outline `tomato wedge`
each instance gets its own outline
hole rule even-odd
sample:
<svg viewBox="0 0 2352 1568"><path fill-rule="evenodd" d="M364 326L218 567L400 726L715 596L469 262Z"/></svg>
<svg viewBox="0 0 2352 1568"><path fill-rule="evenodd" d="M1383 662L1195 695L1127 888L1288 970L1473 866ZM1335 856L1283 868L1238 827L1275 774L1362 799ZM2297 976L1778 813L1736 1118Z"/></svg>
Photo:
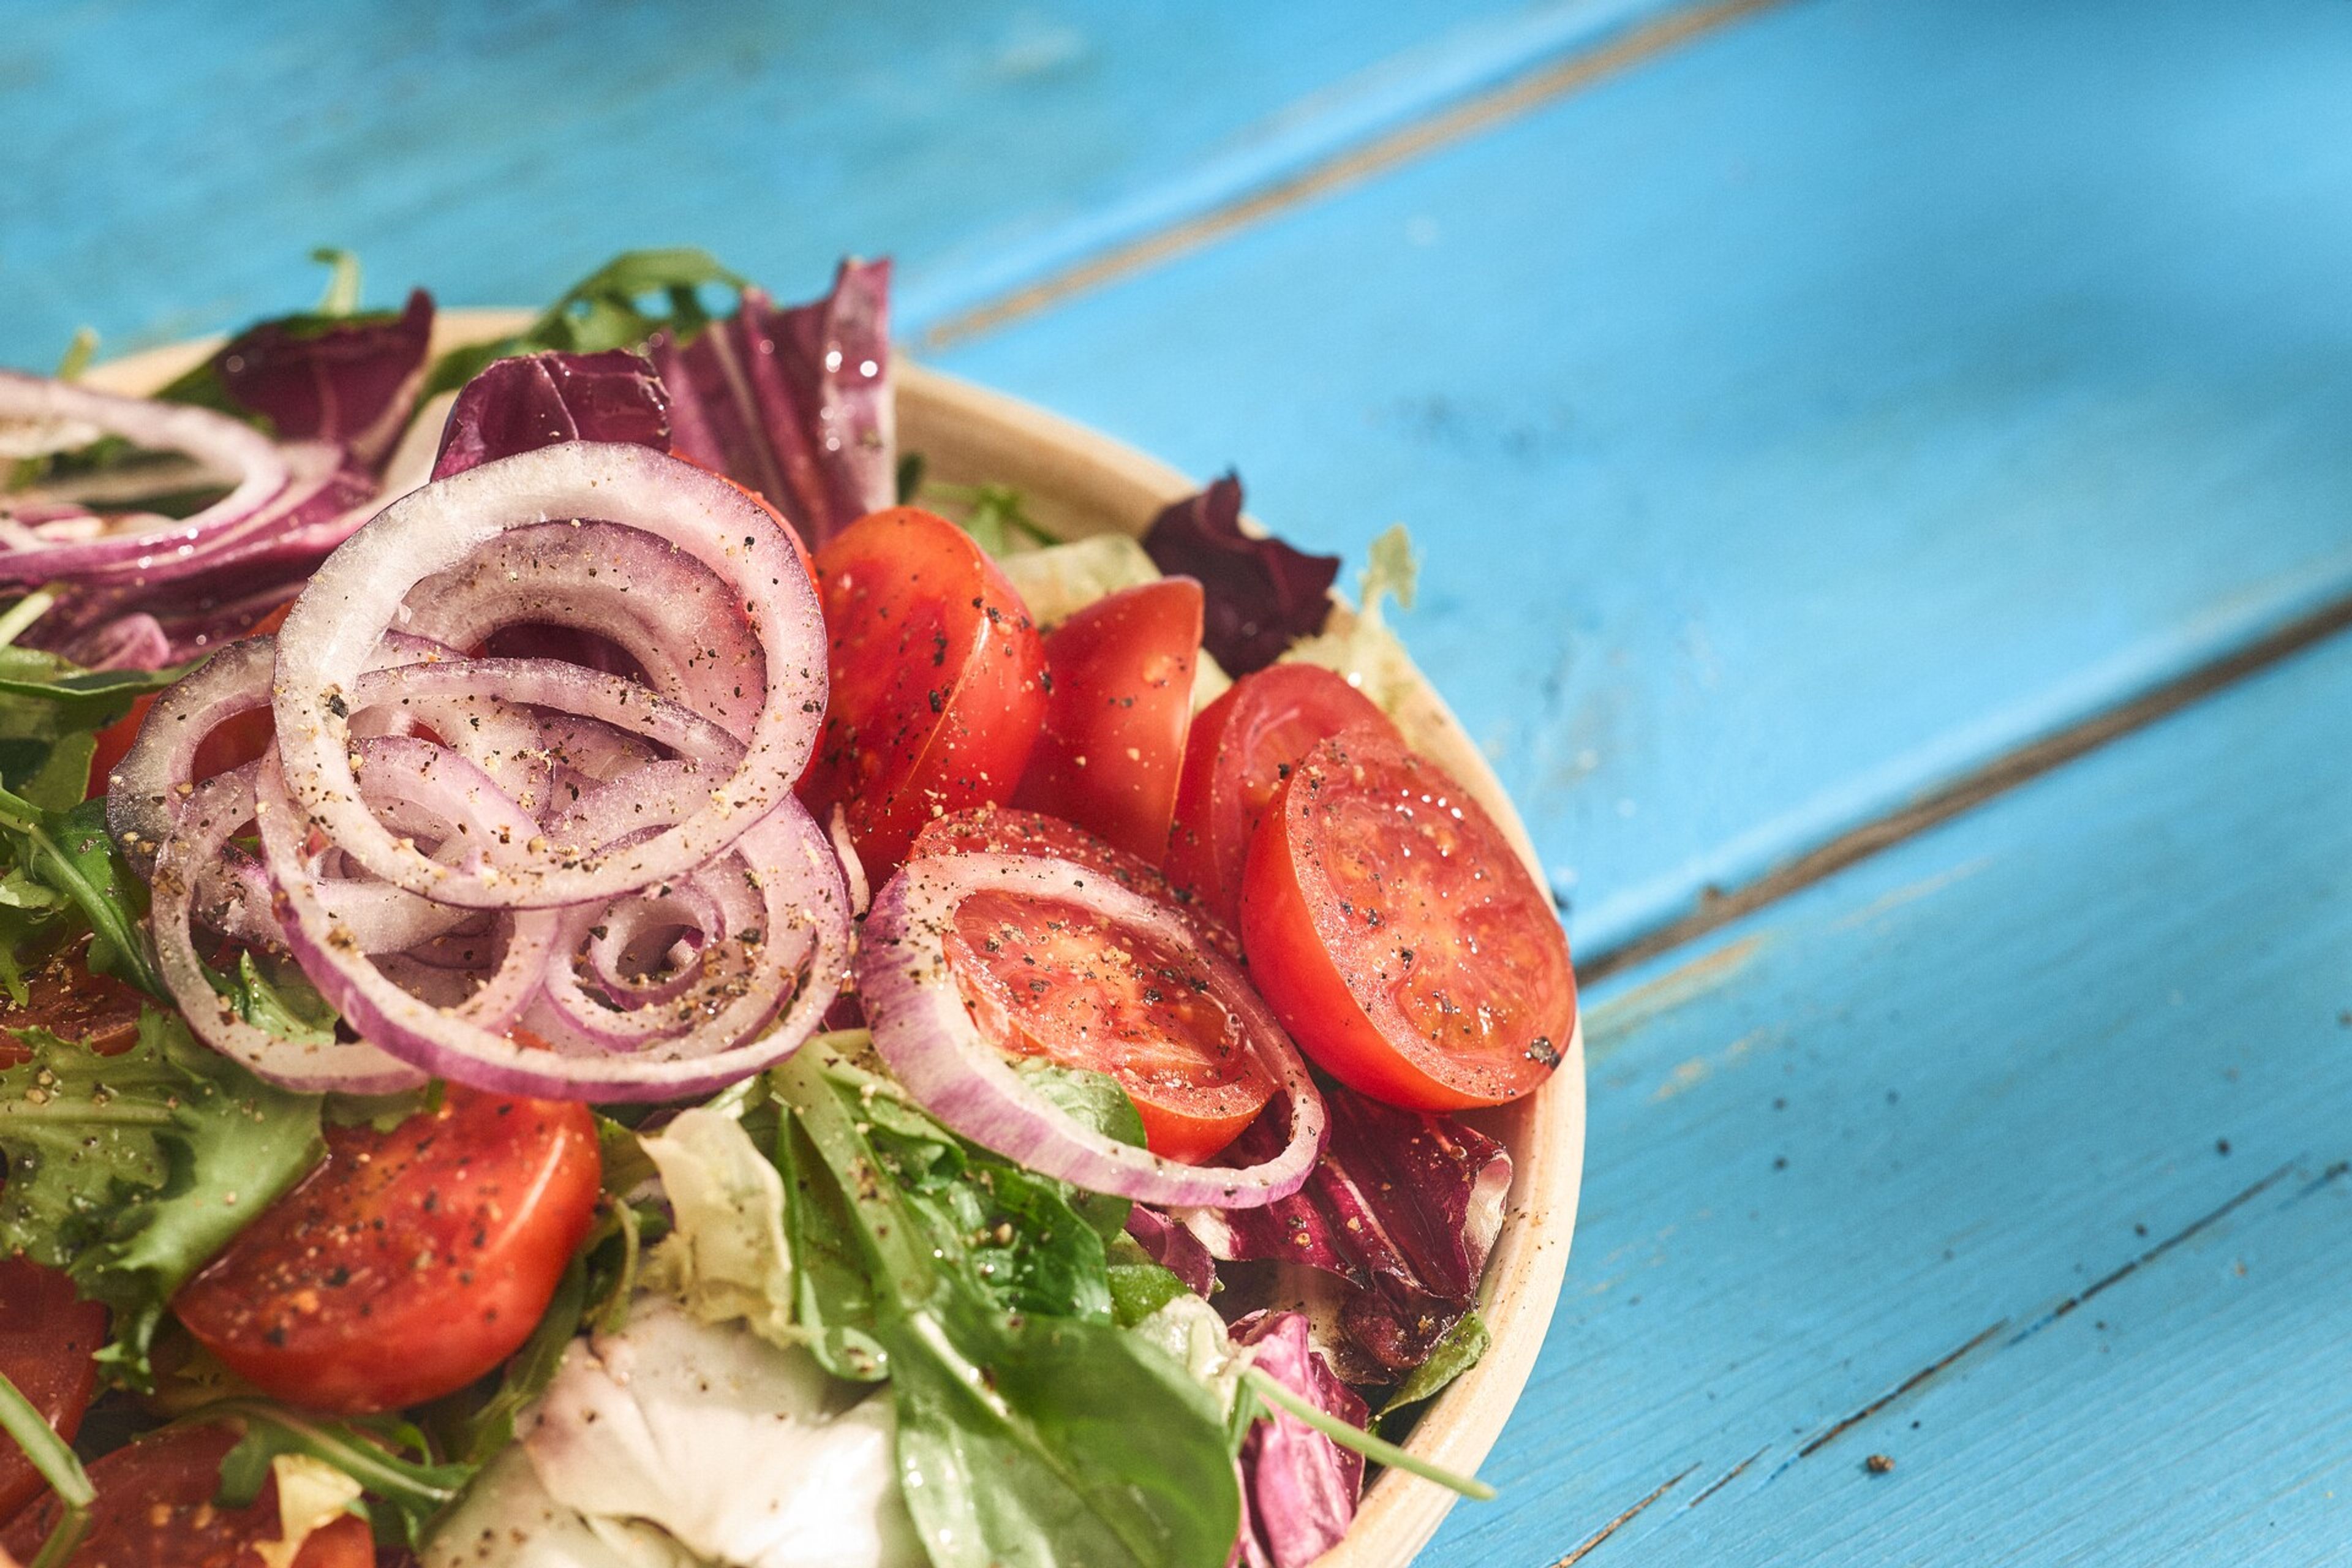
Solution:
<svg viewBox="0 0 2352 1568"><path fill-rule="evenodd" d="M1040 639L1017 593L966 532L932 513L903 507L868 515L829 542L815 557L829 640L830 698L824 730L800 793L822 821L837 803L845 807L850 836L868 874L878 884L904 859L920 826L945 812L1010 798L1029 759L1046 706Z"/></svg>
<svg viewBox="0 0 2352 1568"><path fill-rule="evenodd" d="M1042 732L1014 800L1017 805L1061 816L1129 853L1156 863L1165 855L1191 715L1191 702L1204 616L1201 584L1188 577L1171 577L1122 590L1078 609L1045 638L1044 651L1051 689Z"/></svg>
<svg viewBox="0 0 2352 1568"><path fill-rule="evenodd" d="M238 1438L226 1425L168 1428L105 1456L88 1467L96 1492L87 1532L66 1562L68 1568L262 1568L256 1545L282 1540L275 1478L266 1479L254 1501L229 1510L215 1506L221 1461ZM348 1514L311 1533L293 1561L293 1568L373 1568L376 1554L367 1522ZM16 1562L30 1563L56 1523L59 1504L52 1495L17 1515L0 1532L0 1542Z"/></svg>
<svg viewBox="0 0 2352 1568"><path fill-rule="evenodd" d="M1380 710L1339 675L1316 665L1277 664L1244 677L1193 719L1175 804L1174 824L1165 863L1171 879L1228 924L1238 924L1244 873L1251 840L1286 771L1320 741L1352 726L1392 729Z"/></svg>
<svg viewBox="0 0 2352 1568"><path fill-rule="evenodd" d="M0 1370L59 1435L71 1441L92 1397L96 1369L92 1356L104 1342L109 1317L103 1305L80 1300L67 1275L20 1257L0 1260ZM0 1518L5 1518L44 1489L45 1483L20 1448L10 1443L0 1449Z"/></svg>
<svg viewBox="0 0 2352 1568"><path fill-rule="evenodd" d="M194 776L199 780L258 759L268 748L275 732L271 711L265 707L225 720L202 743L194 759ZM148 714L161 693L151 693L137 699L124 717L97 732L86 798L106 794L110 774L129 753Z"/></svg>
<svg viewBox="0 0 2352 1568"><path fill-rule="evenodd" d="M301 1185L265 1213L178 1294L173 1308L182 1322L226 1365L271 1394L317 1408L359 1414L408 1405L462 1388L510 1355L537 1325L570 1258L589 1229L599 1194L600 1163L592 1113L581 1104L502 1097L449 1084L439 1108L416 1113L386 1133L365 1125L329 1129L327 1159Z"/></svg>
<svg viewBox="0 0 2352 1568"><path fill-rule="evenodd" d="M961 903L944 943L949 963L982 1032L1007 1055L1040 1057L1062 1066L1106 1073L1117 1079L1139 1109L1150 1151L1173 1160L1199 1163L1223 1149L1252 1121L1276 1090L1275 1079L1247 1048L1240 1025L1210 995L1198 957L1057 900L982 890Z"/></svg>
<svg viewBox="0 0 2352 1568"><path fill-rule="evenodd" d="M948 815L930 823L917 837L910 859L961 853L1012 855L1064 860L1104 873L1127 889L1165 906L1186 920L1202 940L1228 957L1239 961L1241 950L1238 935L1171 884L1164 873L1144 858L1126 852L1058 817L1042 813L1002 806L984 806Z"/></svg>
<svg viewBox="0 0 2352 1568"><path fill-rule="evenodd" d="M1356 1089L1393 1105L1420 1110L1462 1109L1512 1100L1543 1083L1569 1047L1576 1019L1575 987L1565 935L1547 897L1491 818L1455 782L1383 731L1359 728L1317 744L1282 783L1248 857L1243 900L1243 933L1255 983L1297 1044L1318 1065Z"/></svg>
<svg viewBox="0 0 2352 1568"><path fill-rule="evenodd" d="M138 1023L145 1000L141 992L120 981L92 973L87 965L88 942L57 952L24 977L28 1000L22 1007L0 992L0 1032L39 1027L106 1057L121 1053L136 1043ZM29 1061L32 1053L9 1032L0 1033L0 1070Z"/></svg>

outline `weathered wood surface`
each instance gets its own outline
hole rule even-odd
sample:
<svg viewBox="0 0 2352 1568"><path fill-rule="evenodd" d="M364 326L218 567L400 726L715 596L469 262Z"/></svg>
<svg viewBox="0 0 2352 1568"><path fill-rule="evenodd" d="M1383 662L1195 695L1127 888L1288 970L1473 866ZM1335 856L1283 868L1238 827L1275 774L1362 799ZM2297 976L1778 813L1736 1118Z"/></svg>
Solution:
<svg viewBox="0 0 2352 1568"><path fill-rule="evenodd" d="M913 329L1278 180L1339 150L1672 8L1676 0L1466 0L1395 5L985 0L978 4L638 4L410 5L0 0L0 363L47 363L79 324L94 324L120 349L220 330L311 298L319 284L304 256L321 244L357 249L382 293L425 281L455 304L538 302L620 248L697 243L782 292L814 292L844 251L901 258L900 322Z"/></svg>
<svg viewBox="0 0 2352 1568"><path fill-rule="evenodd" d="M2352 639L2341 638L1723 931L1719 940L1605 984L1591 1000L1589 1155L1576 1249L1545 1356L1487 1470L1503 1500L1455 1510L1428 1561L1537 1567L1566 1556L1664 1483L1675 1483L1589 1555L1591 1563L2340 1563L2352 1537Z"/></svg>
<svg viewBox="0 0 2352 1568"><path fill-rule="evenodd" d="M2352 591L2352 10L2314 0L1984 5L1945 0L1817 0L1726 26L1480 137L946 354L945 366L1035 398L1202 473L1238 464L1260 515L1318 545L1350 552L1401 519L1426 549L1425 605L1404 623L1416 652L1496 761L1553 869L1580 951L1612 947L2009 750Z"/></svg>

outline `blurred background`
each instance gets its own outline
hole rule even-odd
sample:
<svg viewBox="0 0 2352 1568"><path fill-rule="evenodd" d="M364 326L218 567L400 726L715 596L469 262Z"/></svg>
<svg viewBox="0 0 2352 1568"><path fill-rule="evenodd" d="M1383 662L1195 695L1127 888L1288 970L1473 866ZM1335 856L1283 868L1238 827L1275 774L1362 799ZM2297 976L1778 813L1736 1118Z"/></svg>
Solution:
<svg viewBox="0 0 2352 1568"><path fill-rule="evenodd" d="M1424 556L1419 605L1396 623L1528 819L1591 992L1594 1121L1588 1205L1553 1345L1496 1465L1503 1503L1456 1511L1433 1561L1553 1563L1591 1549L1667 1560L2149 1561L2193 1549L2240 1561L2330 1561L2352 1527L2352 1384L2331 1372L2351 1323L2340 1175L2352 1100L2352 665L2336 634L2352 616L2352 8L2336 0L1458 0L1454 4L510 5L34 4L0 2L0 363L47 369L85 325L108 356L285 311L317 295L314 246L356 251L375 306L423 284L445 305L539 305L620 249L695 244L788 300L818 293L843 253L894 256L901 352L1043 404L1203 476L1237 467L1255 514L1302 545L1348 555L1402 521ZM1841 1420L1856 1414L1904 1434L1893 1473L1865 1476Z"/></svg>

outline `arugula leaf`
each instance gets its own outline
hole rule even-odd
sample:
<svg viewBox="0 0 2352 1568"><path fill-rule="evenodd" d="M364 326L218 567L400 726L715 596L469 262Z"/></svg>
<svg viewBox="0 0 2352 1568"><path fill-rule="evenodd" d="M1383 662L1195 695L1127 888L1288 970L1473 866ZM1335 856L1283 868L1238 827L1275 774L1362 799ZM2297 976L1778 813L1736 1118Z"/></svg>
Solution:
<svg viewBox="0 0 2352 1568"><path fill-rule="evenodd" d="M542 1393L560 1367L565 1351L583 1325L590 1292L586 1249L572 1258L534 1332L505 1364L497 1391L460 1424L451 1449L464 1463L478 1466L488 1462L513 1441L516 1419L523 1408Z"/></svg>
<svg viewBox="0 0 2352 1568"><path fill-rule="evenodd" d="M1006 1182L1007 1166L971 1154L912 1110L806 1047L771 1077L789 1113L781 1144L796 1207L838 1226L834 1247L858 1259L867 1279L869 1314L860 1328L885 1351L898 1415L899 1459L908 1503L937 1568L1223 1568L1240 1529L1240 1495L1217 1400L1163 1352L1109 1324L1107 1296L1084 1318L1009 1308L1006 1299L1066 1291L1066 1268L1103 1239L1063 1198L1050 1222L1040 1194ZM1063 1264L1004 1255L1016 1208L1034 1252L1063 1251ZM967 1231L968 1202L1004 1215L1000 1230Z"/></svg>
<svg viewBox="0 0 2352 1568"><path fill-rule="evenodd" d="M0 1252L18 1252L68 1273L81 1294L112 1308L115 1342L97 1358L111 1378L144 1389L152 1386L148 1352L171 1295L274 1200L293 1186L323 1155L319 1099L278 1090L196 1043L177 1016L151 1008L142 1016L137 1046L107 1058L37 1028L17 1033L32 1058L0 1075L0 1151L6 1158L9 1180L0 1196Z"/></svg>
<svg viewBox="0 0 2352 1568"><path fill-rule="evenodd" d="M405 1422L388 1417L342 1424L255 1399L232 1399L209 1405L189 1419L207 1425L231 1419L243 1423L244 1436L222 1460L218 1506L235 1508L250 1505L271 1475L273 1462L279 1455L300 1454L320 1461L355 1480L376 1506L353 1505L370 1520L380 1545L421 1547L433 1520L455 1500L477 1470L473 1464L435 1462L421 1433Z"/></svg>
<svg viewBox="0 0 2352 1568"><path fill-rule="evenodd" d="M0 969L11 989L21 996L19 974L32 954L85 929L93 934L88 963L93 971L115 975L163 1000L169 996L152 965L142 923L146 909L146 888L121 859L108 832L102 796L60 814L0 787Z"/></svg>
<svg viewBox="0 0 2352 1568"><path fill-rule="evenodd" d="M300 972L291 964L273 960L265 964L249 951L240 951L234 977L226 981L211 975L215 988L230 1000L243 1021L280 1038L306 1045L331 1045L339 1015Z"/></svg>
<svg viewBox="0 0 2352 1568"><path fill-rule="evenodd" d="M516 354L554 350L571 353L638 347L657 331L668 331L682 343L698 335L712 318L698 296L702 288L714 285L740 292L747 281L697 247L675 247L625 252L577 282L520 333L487 343L454 349L435 363L422 395L426 398L461 386L491 362ZM661 304L648 310L648 297L658 297Z"/></svg>
<svg viewBox="0 0 2352 1568"><path fill-rule="evenodd" d="M997 483L966 486L934 483L923 487L923 496L939 499L963 510L960 523L992 558L1056 543L1060 541L1028 515L1021 491L1012 486Z"/></svg>
<svg viewBox="0 0 2352 1568"><path fill-rule="evenodd" d="M1479 1313L1474 1310L1465 1313L1430 1352L1429 1356L1395 1388L1376 1415L1382 1421L1404 1408L1430 1399L1477 1363L1491 1345L1491 1333Z"/></svg>

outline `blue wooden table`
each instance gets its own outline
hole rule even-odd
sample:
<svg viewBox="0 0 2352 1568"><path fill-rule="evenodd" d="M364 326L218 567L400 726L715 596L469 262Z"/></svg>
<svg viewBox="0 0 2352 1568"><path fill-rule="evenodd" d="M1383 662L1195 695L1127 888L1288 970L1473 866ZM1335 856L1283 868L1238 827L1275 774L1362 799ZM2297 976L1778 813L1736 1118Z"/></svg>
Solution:
<svg viewBox="0 0 2352 1568"><path fill-rule="evenodd" d="M2334 1563L2352 1542L2352 10L2336 0L1555 0L1420 5L1024 4L554 7L0 5L0 363L44 363L86 322L117 349L230 324L306 296L310 246L358 248L379 294L426 280L450 303L532 301L624 246L698 241L784 291L811 289L840 250L898 255L908 350L1066 411L1200 472L1238 463L1260 513L1303 541L1351 552L1400 520L1426 552L1423 599L1402 627L1527 811L1591 984L1591 1127L1586 1203L1561 1310L1530 1391L1489 1468L1503 1500L1455 1511L1434 1563Z"/></svg>

